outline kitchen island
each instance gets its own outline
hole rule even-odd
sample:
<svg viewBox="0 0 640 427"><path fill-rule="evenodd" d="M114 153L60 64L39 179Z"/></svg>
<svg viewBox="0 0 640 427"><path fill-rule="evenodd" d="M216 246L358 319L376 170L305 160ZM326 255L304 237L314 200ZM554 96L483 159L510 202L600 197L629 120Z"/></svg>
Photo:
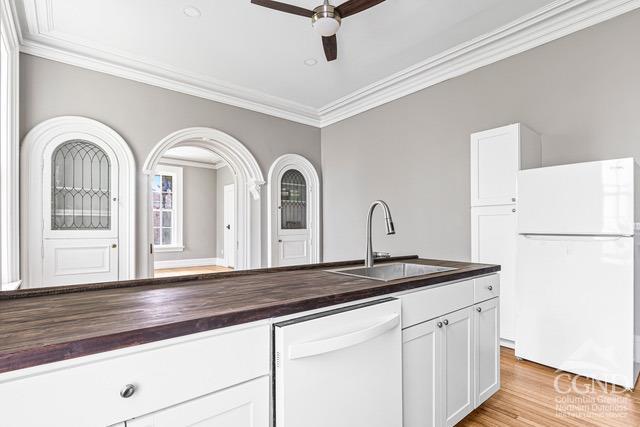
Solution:
<svg viewBox="0 0 640 427"><path fill-rule="evenodd" d="M161 421L180 412L182 402L197 402L199 398L212 400L201 407L191 407L180 419L206 410L244 420L242 409L238 415L224 408L245 408L243 401L251 402L251 416L245 420L221 425L268 426L272 422L270 390L274 380L273 324L302 316L323 317L322 313L360 304L377 304L377 300L393 297L402 302L402 315L396 328L405 343L403 376L411 372L406 359L411 357L414 343L443 321L455 323L453 312L463 311L468 338L468 351L473 351L473 334L486 334L470 316L483 313L482 303L494 301L486 311L497 322L497 298L499 294L498 266L405 257L388 260L454 268L448 271L389 281L354 277L325 271L355 264L350 262L255 270L187 277L143 280L0 293L0 400L7 404L2 416L12 426L65 423L69 425L107 425L127 422L126 426L147 425L177 425ZM440 411L441 389L432 388L434 392L434 425L450 424L478 405L474 390L466 390L467 403L453 415ZM420 387L409 390L412 381L404 381L404 425L410 425L410 418L426 416L423 412L411 414L411 400ZM468 375L475 376L478 362L470 352ZM443 340L442 359L432 365L445 370L446 344ZM489 340L489 350L497 355L497 335ZM478 380L467 376L468 387L476 388ZM459 337L451 337L447 342L455 344ZM498 381L493 386L486 398L497 389ZM31 412L33 403L42 410ZM478 355L487 354L485 349L479 349ZM162 409L174 408L163 415ZM461 381L457 373L452 381ZM402 414L396 424L402 425Z"/></svg>

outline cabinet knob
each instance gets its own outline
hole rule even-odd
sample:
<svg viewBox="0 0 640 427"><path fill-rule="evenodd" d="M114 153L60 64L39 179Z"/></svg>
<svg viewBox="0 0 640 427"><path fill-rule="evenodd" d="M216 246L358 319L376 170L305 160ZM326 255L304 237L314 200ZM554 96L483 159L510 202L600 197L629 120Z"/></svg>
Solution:
<svg viewBox="0 0 640 427"><path fill-rule="evenodd" d="M131 384L127 384L120 392L120 396L123 398L130 398L135 393L136 389L135 385Z"/></svg>
<svg viewBox="0 0 640 427"><path fill-rule="evenodd" d="M449 324L449 322L446 318L443 322L445 326Z"/></svg>
<svg viewBox="0 0 640 427"><path fill-rule="evenodd" d="M481 307L477 307L476 310L477 312L481 312L482 310L482 308Z"/></svg>
<svg viewBox="0 0 640 427"><path fill-rule="evenodd" d="M514 209L513 207L512 212L515 213L516 211L515 207Z"/></svg>
<svg viewBox="0 0 640 427"><path fill-rule="evenodd" d="M116 247L117 249L117 244L114 243L114 245L113 243L111 247L115 249Z"/></svg>
<svg viewBox="0 0 640 427"><path fill-rule="evenodd" d="M437 322L437 326L438 328L442 328L443 327L443 323L441 322Z"/></svg>
<svg viewBox="0 0 640 427"><path fill-rule="evenodd" d="M494 290L493 289L493 286L491 285L490 285L486 288L490 291Z"/></svg>
<svg viewBox="0 0 640 427"><path fill-rule="evenodd" d="M515 197L511 199L513 203L514 202L516 201L516 198Z"/></svg>

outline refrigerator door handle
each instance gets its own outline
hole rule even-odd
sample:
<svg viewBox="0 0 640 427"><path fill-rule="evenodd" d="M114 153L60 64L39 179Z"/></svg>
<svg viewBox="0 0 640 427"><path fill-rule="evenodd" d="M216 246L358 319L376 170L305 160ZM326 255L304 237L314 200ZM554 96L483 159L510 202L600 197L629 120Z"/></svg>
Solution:
<svg viewBox="0 0 640 427"><path fill-rule="evenodd" d="M634 237L631 235L565 235L556 234L552 235L519 233L522 237L532 240L560 241L614 241L625 238Z"/></svg>
<svg viewBox="0 0 640 427"><path fill-rule="evenodd" d="M314 356L346 348L371 340L396 327L400 320L400 316L396 314L365 329L321 340L308 342L299 344L293 344L289 346L289 359L291 360Z"/></svg>

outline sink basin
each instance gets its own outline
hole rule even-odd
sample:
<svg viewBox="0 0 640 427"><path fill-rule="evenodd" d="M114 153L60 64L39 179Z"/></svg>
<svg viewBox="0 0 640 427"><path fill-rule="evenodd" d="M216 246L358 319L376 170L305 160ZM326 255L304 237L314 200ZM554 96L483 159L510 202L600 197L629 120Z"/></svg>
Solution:
<svg viewBox="0 0 640 427"><path fill-rule="evenodd" d="M330 272L358 277L378 280L387 281L442 272L456 270L455 268L451 268L438 266L407 263L385 263L368 267L354 267L332 270L326 270Z"/></svg>

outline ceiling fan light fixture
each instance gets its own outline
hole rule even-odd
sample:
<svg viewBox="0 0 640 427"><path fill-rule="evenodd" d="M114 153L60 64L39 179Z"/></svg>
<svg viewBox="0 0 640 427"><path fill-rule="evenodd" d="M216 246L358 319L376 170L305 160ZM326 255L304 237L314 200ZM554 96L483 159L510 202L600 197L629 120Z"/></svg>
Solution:
<svg viewBox="0 0 640 427"><path fill-rule="evenodd" d="M329 37L335 35L340 27L341 22L341 18L339 14L332 5L326 3L314 9L314 14L312 17L312 24L315 31L323 37Z"/></svg>

